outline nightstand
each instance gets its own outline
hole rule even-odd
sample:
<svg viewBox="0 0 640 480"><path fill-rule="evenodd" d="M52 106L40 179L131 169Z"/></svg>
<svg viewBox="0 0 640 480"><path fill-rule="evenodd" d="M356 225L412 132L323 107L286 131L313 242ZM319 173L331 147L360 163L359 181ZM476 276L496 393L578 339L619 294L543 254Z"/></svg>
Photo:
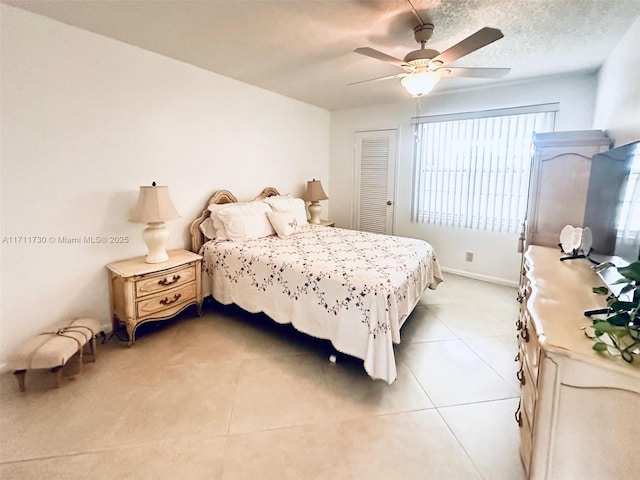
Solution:
<svg viewBox="0 0 640 480"><path fill-rule="evenodd" d="M326 220L321 220L320 223L320 225L330 227L335 227L335 223L334 221Z"/></svg>
<svg viewBox="0 0 640 480"><path fill-rule="evenodd" d="M196 305L200 316L203 300L201 282L201 256L185 250L173 250L168 252L170 260L155 264L145 263L144 256L115 262L108 265L112 320L114 332L119 322L125 325L129 338L129 347L135 340L135 331L140 324L149 321L167 320L175 316L190 305Z"/></svg>

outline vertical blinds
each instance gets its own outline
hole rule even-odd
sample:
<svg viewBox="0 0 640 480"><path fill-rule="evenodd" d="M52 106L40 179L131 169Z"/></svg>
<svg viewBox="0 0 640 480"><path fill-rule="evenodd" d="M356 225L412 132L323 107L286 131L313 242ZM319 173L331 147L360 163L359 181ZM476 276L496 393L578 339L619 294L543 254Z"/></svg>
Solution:
<svg viewBox="0 0 640 480"><path fill-rule="evenodd" d="M439 225L501 232L518 233L525 218L531 160L531 142L533 133L553 131L557 104L502 111L477 112L467 115L417 118L415 155L416 169L416 188L414 202L414 214L416 221Z"/></svg>

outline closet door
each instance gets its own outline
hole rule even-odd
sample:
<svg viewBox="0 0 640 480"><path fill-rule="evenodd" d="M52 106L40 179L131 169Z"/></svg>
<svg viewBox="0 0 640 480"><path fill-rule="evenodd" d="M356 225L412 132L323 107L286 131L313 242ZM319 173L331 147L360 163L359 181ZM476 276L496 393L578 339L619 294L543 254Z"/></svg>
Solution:
<svg viewBox="0 0 640 480"><path fill-rule="evenodd" d="M395 176L397 157L397 129L359 132L355 133L355 162L353 212L353 224L356 229L375 233L392 234L395 199Z"/></svg>

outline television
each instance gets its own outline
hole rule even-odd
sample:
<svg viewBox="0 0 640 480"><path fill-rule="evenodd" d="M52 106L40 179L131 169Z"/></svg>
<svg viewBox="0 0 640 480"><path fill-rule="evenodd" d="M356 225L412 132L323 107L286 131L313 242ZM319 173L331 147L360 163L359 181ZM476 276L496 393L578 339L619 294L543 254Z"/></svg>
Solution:
<svg viewBox="0 0 640 480"><path fill-rule="evenodd" d="M640 140L593 155L585 211L584 226L591 229L593 237L592 257L617 256L625 260L629 263L639 259L640 255Z"/></svg>
<svg viewBox="0 0 640 480"><path fill-rule="evenodd" d="M592 262L597 263L611 261L617 266L623 266L640 259L640 140L593 155L585 211L584 226L591 229L593 238L592 251L589 257ZM600 275L605 283L615 295L623 287L614 283L621 277L613 267L602 271Z"/></svg>

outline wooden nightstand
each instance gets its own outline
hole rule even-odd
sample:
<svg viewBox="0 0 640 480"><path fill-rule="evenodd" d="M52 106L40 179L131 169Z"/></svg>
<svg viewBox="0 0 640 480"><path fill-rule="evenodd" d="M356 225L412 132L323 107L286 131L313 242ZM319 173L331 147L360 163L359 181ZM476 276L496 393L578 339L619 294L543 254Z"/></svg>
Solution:
<svg viewBox="0 0 640 480"><path fill-rule="evenodd" d="M335 227L335 223L334 221L326 220L321 220L320 223L320 225L330 227Z"/></svg>
<svg viewBox="0 0 640 480"><path fill-rule="evenodd" d="M154 264L145 263L144 256L115 262L108 265L112 320L114 332L120 322L125 325L129 338L129 347L135 340L135 332L138 326L144 322L170 319L187 307L196 304L200 316L203 300L201 282L201 256L185 250L173 250L168 252L169 260L165 262Z"/></svg>

